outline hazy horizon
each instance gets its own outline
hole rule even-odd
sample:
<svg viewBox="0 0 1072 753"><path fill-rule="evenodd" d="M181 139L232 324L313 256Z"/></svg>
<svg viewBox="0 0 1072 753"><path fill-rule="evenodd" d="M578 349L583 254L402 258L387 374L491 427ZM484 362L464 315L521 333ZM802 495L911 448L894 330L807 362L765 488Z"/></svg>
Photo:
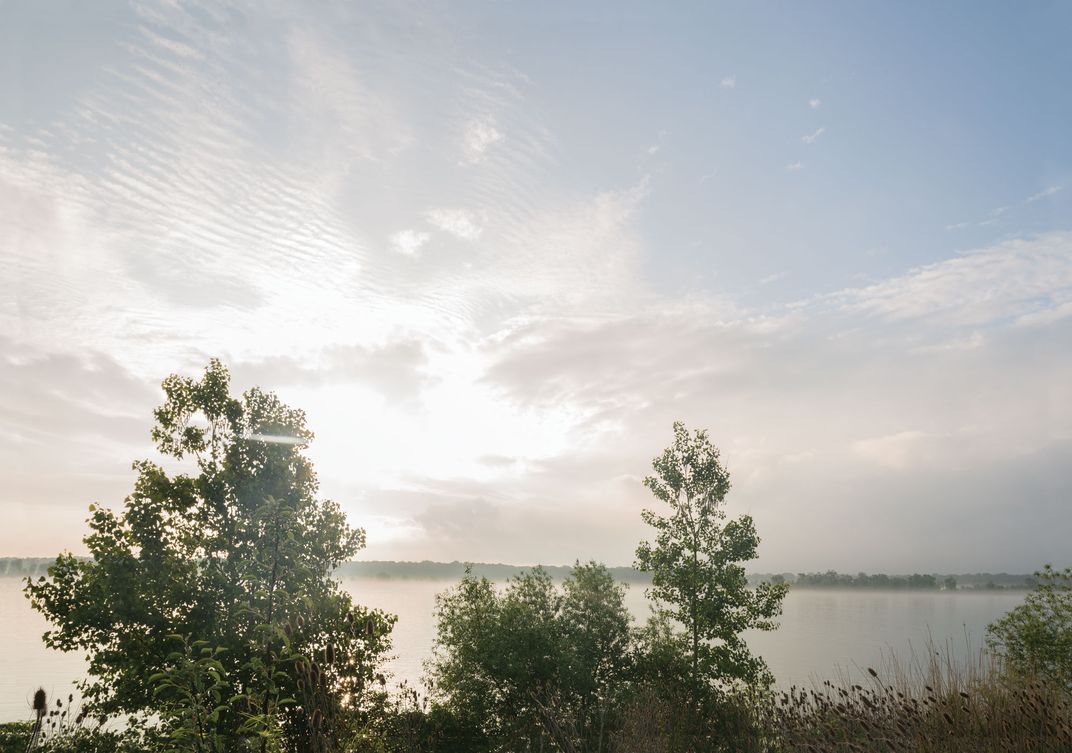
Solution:
<svg viewBox="0 0 1072 753"><path fill-rule="evenodd" d="M382 560L359 556L342 562L335 572L337 577L379 577L378 573L365 572L364 567L354 571L352 566L357 565L395 567L395 573L385 572L385 576L391 578L420 578L426 576L409 574L421 570L410 567L398 568L398 566L438 566L456 568L471 565L479 576L481 570L496 571L500 569L526 570L538 567L551 570L554 577L563 577L578 563L584 564L587 560L579 559L569 562L485 562L463 559L446 561L436 560ZM1018 573L981 571L973 572L925 572L917 571L911 572L881 573L895 578L916 574L940 576L970 576L974 583L980 575L1023 579L1033 576L1033 572ZM792 569L778 572L760 571L752 567L745 567L749 578L778 575L798 576L804 574L824 574L831 569L806 572ZM6 564L5 559L40 562L44 565L52 564L55 555L36 557L9 557L0 552L0 565ZM635 567L635 563L603 562L612 571L630 570L638 574L647 574ZM19 577L25 575L36 574L41 571L16 572L0 569L0 576ZM837 571L839 575L880 575L875 573L848 571ZM448 574L451 581L461 573L451 570ZM1014 583L1005 581L1004 585L1023 586L1022 580ZM828 586L808 585L819 588ZM340 576L339 571L347 571Z"/></svg>
<svg viewBox="0 0 1072 753"><path fill-rule="evenodd" d="M110 2L67 6L5 2L0 18L0 556L47 556L81 547L89 503L119 506L133 484L132 460L156 456L148 437L162 379L173 372L196 376L213 356L230 367L236 389L260 385L307 412L322 491L368 531L367 559L559 563L595 559L626 566L647 530L639 511L656 504L640 483L678 420L709 433L732 477L728 514L752 514L763 542L754 572L1032 572L1046 562L1067 566L1072 474L1072 64L1071 5L750 4L393 4L340 5Z"/></svg>

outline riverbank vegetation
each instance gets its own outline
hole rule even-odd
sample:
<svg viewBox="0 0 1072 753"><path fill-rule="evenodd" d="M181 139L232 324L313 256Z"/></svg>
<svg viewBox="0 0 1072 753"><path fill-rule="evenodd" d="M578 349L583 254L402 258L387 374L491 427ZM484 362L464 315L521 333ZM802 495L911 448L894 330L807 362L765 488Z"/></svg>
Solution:
<svg viewBox="0 0 1072 753"><path fill-rule="evenodd" d="M225 367L213 361L200 380L172 376L163 384L166 401L155 413L154 441L163 455L191 470L176 475L149 461L137 462L138 482L120 511L90 507L87 559L61 554L43 576L27 579L26 594L52 626L43 638L54 649L88 653L90 676L80 686L80 699L36 696L29 724L0 731L0 750L224 753L491 752L852 751L1067 750L1069 724L1067 665L1045 646L1069 638L1068 573L1043 572L1032 599L994 628L984 670L970 674L932 660L915 675L899 670L871 671L869 685L841 683L779 693L765 664L741 638L744 630L776 630L787 582L748 583L743 564L755 558L760 540L751 517L726 515L729 476L706 435L675 423L673 442L655 461L646 483L656 501L643 515L654 535L636 548L636 567L650 577L651 616L642 626L631 623L615 573L599 563L578 563L560 580L541 567L515 574L501 587L470 569L436 601L436 642L423 689L395 685L385 671L395 617L354 603L332 575L364 545L364 532L350 527L337 504L318 498L315 473L304 452L312 436L301 413L258 388L234 398Z"/></svg>
<svg viewBox="0 0 1072 753"><path fill-rule="evenodd" d="M1020 590L1033 588L1036 582L1034 576L1001 574L975 573L952 575L914 573L909 575L868 574L863 572L853 575L831 571L770 576L773 582L786 582L800 588L849 588L872 589L927 590Z"/></svg>

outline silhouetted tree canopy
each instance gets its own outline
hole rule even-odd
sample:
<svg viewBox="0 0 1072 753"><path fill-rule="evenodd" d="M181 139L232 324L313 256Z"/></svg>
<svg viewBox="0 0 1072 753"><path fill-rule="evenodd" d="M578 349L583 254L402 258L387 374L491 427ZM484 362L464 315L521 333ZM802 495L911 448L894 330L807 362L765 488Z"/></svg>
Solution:
<svg viewBox="0 0 1072 753"><path fill-rule="evenodd" d="M286 728L292 750L311 749L311 717L318 713L317 735L324 735L340 704L363 705L377 689L374 669L388 647L393 617L355 605L329 574L364 546L365 532L350 527L337 503L317 499L317 480L305 450L313 437L302 412L286 406L273 394L254 387L239 397L231 396L228 371L214 359L199 380L174 375L163 381L164 404L156 410L152 437L161 453L190 471L171 473L149 459L134 463L139 477L120 511L90 506L87 560L61 553L45 576L27 584L30 601L54 625L44 636L50 648L88 653L90 678L82 684L87 711L103 719L126 713L145 719L157 713L165 730L181 737L190 734L192 724L236 751L243 740L262 750L266 738Z"/></svg>

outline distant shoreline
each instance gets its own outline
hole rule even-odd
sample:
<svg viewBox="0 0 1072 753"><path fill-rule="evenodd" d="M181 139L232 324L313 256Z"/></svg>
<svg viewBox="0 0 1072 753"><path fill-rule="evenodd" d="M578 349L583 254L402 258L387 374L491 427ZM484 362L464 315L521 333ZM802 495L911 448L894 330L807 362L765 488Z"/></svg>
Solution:
<svg viewBox="0 0 1072 753"><path fill-rule="evenodd" d="M994 590L1027 589L1033 586L1031 574L987 573L931 574L847 574L828 571L820 573L748 573L749 584L755 585L781 578L796 588L906 590L942 590L950 577L955 581L957 590ZM406 580L459 580L469 566L474 575L492 580L503 580L532 569L536 565L520 566L498 563L482 563L419 561L360 560L343 563L334 573L337 578L353 577ZM33 558L0 557L0 577L36 577L45 575L54 558L43 557ZM649 575L626 565L608 568L617 580L628 583L650 583ZM571 566L543 565L543 569L554 579L564 579L570 575Z"/></svg>

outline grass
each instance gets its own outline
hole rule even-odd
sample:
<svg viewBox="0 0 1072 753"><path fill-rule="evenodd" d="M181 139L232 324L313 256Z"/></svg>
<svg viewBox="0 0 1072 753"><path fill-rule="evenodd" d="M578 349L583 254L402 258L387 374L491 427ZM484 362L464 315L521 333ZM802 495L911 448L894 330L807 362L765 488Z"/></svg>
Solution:
<svg viewBox="0 0 1072 753"><path fill-rule="evenodd" d="M931 651L923 658L900 663L892 656L878 669L861 669L858 683L844 673L835 681L816 682L808 688L794 687L757 700L743 695L715 717L691 721L683 703L659 694L645 694L627 707L610 753L660 753L729 751L747 753L1072 753L1072 696L1068 689L1039 678L1016 676L984 650L973 653L971 659L957 662L950 651Z"/></svg>
<svg viewBox="0 0 1072 753"><path fill-rule="evenodd" d="M777 695L763 713L771 750L819 753L878 751L924 753L1008 753L1026 751L1065 753L1072 750L1072 707L1067 690L1037 678L1017 677L981 650L972 661L959 664L949 658L951 654L932 651L925 665L916 660L906 665L891 661L880 671L868 667L865 683L825 682L807 689L793 688Z"/></svg>

